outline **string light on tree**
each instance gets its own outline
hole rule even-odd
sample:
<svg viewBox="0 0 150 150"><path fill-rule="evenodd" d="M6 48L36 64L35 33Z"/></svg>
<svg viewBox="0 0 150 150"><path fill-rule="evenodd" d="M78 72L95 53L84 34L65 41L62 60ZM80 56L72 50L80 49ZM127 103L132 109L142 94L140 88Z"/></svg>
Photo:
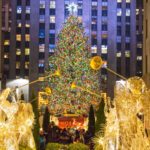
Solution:
<svg viewBox="0 0 150 150"><path fill-rule="evenodd" d="M47 69L46 75L55 72L57 76L46 79L44 83L43 92L46 87L51 88L52 92L48 97L49 101L49 105L51 113L56 114L63 114L64 111L68 113L83 114L87 114L90 105L94 102L94 107L99 105L100 99L100 95L93 93L99 93L99 87L98 72L90 68L90 63L91 55L89 46L87 43L88 40L84 33L84 29L81 26L81 24L77 17L73 16L70 16L58 36L58 41L56 47L56 52L49 60L49 64L50 68ZM74 3L68 7L70 10L75 11L77 8Z"/></svg>

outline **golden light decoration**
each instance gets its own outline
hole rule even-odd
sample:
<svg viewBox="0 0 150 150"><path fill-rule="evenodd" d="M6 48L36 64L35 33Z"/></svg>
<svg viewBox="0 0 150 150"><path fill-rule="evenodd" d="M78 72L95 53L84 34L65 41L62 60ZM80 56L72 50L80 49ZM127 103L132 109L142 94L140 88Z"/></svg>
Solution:
<svg viewBox="0 0 150 150"><path fill-rule="evenodd" d="M57 76L61 76L60 70L59 69L55 71L55 75Z"/></svg>
<svg viewBox="0 0 150 150"><path fill-rule="evenodd" d="M71 85L71 89L75 89L76 87L76 85L74 81Z"/></svg>
<svg viewBox="0 0 150 150"><path fill-rule="evenodd" d="M144 83L143 79L142 79L139 77L131 77L133 78L129 78L127 81L127 88L134 94L139 94L143 93L146 87L145 83Z"/></svg>
<svg viewBox="0 0 150 150"><path fill-rule="evenodd" d="M29 103L24 103L16 100L16 101L11 102L7 101L7 98L11 91L9 88L5 90L0 94L0 134L0 149L3 150L19 150L19 145L23 143L25 146L29 147L33 150L35 150L35 144L32 132L32 130L34 122L34 115L31 104Z"/></svg>
<svg viewBox="0 0 150 150"><path fill-rule="evenodd" d="M147 128L146 122L149 122L150 114L145 112L149 112L150 104L150 89L147 89L147 88L143 80L139 77L132 77L125 81L118 84L116 84L115 91L115 96L113 101L107 98L105 102L105 109L106 123L104 132L104 136L102 137L102 141L98 142L98 138L95 142L95 146L97 146L97 147L102 145L104 150L114 149L119 150L117 149L140 150L149 150L150 146L149 133L146 133L146 131L149 127ZM122 86L119 85L121 84Z"/></svg>
<svg viewBox="0 0 150 150"><path fill-rule="evenodd" d="M45 91L49 96L52 92L52 91L50 87L46 87L45 90Z"/></svg>
<svg viewBox="0 0 150 150"><path fill-rule="evenodd" d="M90 67L95 70L98 70L102 67L103 63L103 62L100 56L96 56L92 58L90 62Z"/></svg>

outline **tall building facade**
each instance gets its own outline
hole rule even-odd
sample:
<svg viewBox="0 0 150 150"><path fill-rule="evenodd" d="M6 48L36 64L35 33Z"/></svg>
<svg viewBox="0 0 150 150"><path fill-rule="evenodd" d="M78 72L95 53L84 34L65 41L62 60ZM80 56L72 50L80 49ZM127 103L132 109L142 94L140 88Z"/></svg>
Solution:
<svg viewBox="0 0 150 150"><path fill-rule="evenodd" d="M144 22L143 20L144 29L143 48L144 48L143 51L143 72L144 78L149 87L150 87L150 0L144 0Z"/></svg>
<svg viewBox="0 0 150 150"><path fill-rule="evenodd" d="M5 85L6 77L8 73L7 71L8 69L7 65L9 60L10 41L11 22L10 17L11 19L10 13L11 15L11 10L10 1L8 0L2 0L0 3L1 12L0 13L0 30L1 28L0 35L0 61L1 59L0 64L0 71L1 87L4 88L5 88Z"/></svg>
<svg viewBox="0 0 150 150"><path fill-rule="evenodd" d="M35 0L11 0L11 24L10 37L8 42L4 43L4 73L7 77L7 79L26 78L32 81L43 75L44 71L48 65L48 59L54 54L57 40L57 36L70 13L68 7L72 7L71 3L74 4L78 7L74 9L74 13L80 19L85 30L86 35L89 37L89 43L91 47L91 55L101 55L107 67L126 77L137 75L142 75L142 48L138 41L138 34L142 34L142 7L139 0ZM102 68L101 70L100 81L101 91L107 91L109 96L113 97L113 90L115 83L119 78Z"/></svg>
<svg viewBox="0 0 150 150"><path fill-rule="evenodd" d="M0 88L1 90L2 81L1 83L2 77L2 43L0 43ZM0 29L2 28L2 11L0 11ZM2 34L1 29L0 32L0 41L2 41ZM2 1L0 1L0 9L2 9Z"/></svg>

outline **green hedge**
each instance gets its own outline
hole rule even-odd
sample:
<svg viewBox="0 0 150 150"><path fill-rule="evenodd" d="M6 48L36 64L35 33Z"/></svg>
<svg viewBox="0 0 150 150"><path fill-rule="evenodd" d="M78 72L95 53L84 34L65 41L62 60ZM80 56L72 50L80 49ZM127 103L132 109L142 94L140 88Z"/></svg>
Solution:
<svg viewBox="0 0 150 150"><path fill-rule="evenodd" d="M46 150L89 150L89 147L87 145L80 143L76 143L68 145L65 145L57 143L48 143L46 147Z"/></svg>
<svg viewBox="0 0 150 150"><path fill-rule="evenodd" d="M67 150L67 147L65 145L57 143L48 143L46 147L46 150L61 150L64 149L62 150Z"/></svg>
<svg viewBox="0 0 150 150"><path fill-rule="evenodd" d="M73 143L75 144L71 144L68 146L68 150L89 150L89 147L87 145L80 143Z"/></svg>

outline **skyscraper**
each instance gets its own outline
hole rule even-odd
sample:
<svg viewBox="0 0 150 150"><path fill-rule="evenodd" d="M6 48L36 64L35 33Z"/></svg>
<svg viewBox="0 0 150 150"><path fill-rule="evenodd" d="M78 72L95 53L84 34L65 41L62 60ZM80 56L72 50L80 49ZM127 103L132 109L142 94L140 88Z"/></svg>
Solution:
<svg viewBox="0 0 150 150"><path fill-rule="evenodd" d="M150 0L144 0L144 22L143 20L144 28L144 35L143 42L144 40L143 45L143 72L144 78L149 87L150 87L150 14L149 16L150 12Z"/></svg>
<svg viewBox="0 0 150 150"><path fill-rule="evenodd" d="M0 80L2 80L2 46L1 45L3 44L0 44ZM2 28L2 11L0 11L0 29ZM0 32L0 41L2 41L2 34L1 29ZM2 9L2 1L0 1L0 9ZM0 84L0 89L1 87L1 82Z"/></svg>
<svg viewBox="0 0 150 150"><path fill-rule="evenodd" d="M2 86L3 89L5 86L5 81L8 71L7 73L8 67L7 69L7 64L9 60L8 58L9 56L10 40L10 29L11 31L10 24L11 24L10 17L11 9L10 5L10 1L8 0L2 0L0 3L1 12L0 13L0 19L1 17L0 24L1 29L0 34L0 39L1 37L0 42L1 42L0 47L0 75Z"/></svg>
<svg viewBox="0 0 150 150"><path fill-rule="evenodd" d="M27 78L32 81L43 75L44 71L48 65L48 58L53 56L57 40L57 36L69 14L71 10L80 19L85 30L86 35L89 37L89 43L91 47L91 55L101 55L104 61L106 66L126 77L137 75L142 75L142 68L138 64L142 64L142 49L140 43L137 47L138 42L136 32L142 33L141 28L142 25L141 18L136 17L138 4L140 0L77 0L11 0L11 21L10 42L4 42L4 64L5 65L4 72L8 79L23 78ZM100 82L101 90L107 91L109 96L113 97L113 90L115 83L115 81L120 79L103 68L101 69ZM141 4L138 12L140 16L142 7ZM8 54L6 58L6 50ZM34 86L35 89L38 86Z"/></svg>

